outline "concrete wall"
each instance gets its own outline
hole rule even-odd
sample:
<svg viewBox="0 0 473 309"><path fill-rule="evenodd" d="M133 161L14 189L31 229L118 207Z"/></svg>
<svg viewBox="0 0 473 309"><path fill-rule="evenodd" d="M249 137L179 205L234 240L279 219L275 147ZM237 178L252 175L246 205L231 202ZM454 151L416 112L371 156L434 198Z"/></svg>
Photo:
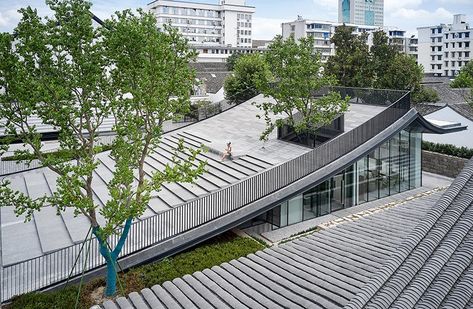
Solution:
<svg viewBox="0 0 473 309"><path fill-rule="evenodd" d="M423 171L424 171L452 178L456 178L463 169L468 160L466 159L456 157L427 151L422 151L422 167Z"/></svg>

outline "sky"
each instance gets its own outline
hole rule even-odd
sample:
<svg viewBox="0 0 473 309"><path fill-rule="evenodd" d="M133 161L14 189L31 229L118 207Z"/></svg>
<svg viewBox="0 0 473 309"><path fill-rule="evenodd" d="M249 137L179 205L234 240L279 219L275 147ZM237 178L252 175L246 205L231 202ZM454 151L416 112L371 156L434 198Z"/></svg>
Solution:
<svg viewBox="0 0 473 309"><path fill-rule="evenodd" d="M247 4L256 7L253 24L253 39L270 39L281 32L281 23L295 20L299 14L307 19L311 19L327 21L338 21L338 0L247 0ZM407 31L410 35L417 34L416 28L420 26L429 26L444 23L452 23L454 14L467 14L467 20L473 25L473 0L385 0L385 26L397 27ZM37 9L42 15L50 13L44 0L0 0L0 32L12 31L20 18L17 10L22 7L31 6ZM122 0L118 1L106 0L91 0L93 4L92 12L104 20L116 11L131 8L146 7L148 1L142 0ZM187 0L195 2L217 3L219 0Z"/></svg>

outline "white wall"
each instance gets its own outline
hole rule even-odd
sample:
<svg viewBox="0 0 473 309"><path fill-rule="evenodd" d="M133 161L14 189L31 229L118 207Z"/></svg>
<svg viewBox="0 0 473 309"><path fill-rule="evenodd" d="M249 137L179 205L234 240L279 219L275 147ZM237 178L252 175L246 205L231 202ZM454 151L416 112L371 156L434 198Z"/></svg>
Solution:
<svg viewBox="0 0 473 309"><path fill-rule="evenodd" d="M467 130L455 133L448 134L442 135L428 134L424 134L423 139L430 142L445 144L452 144L459 147L464 147L473 148L473 121L466 118L449 107L448 106L425 117L429 120L435 120L446 121L456 123L462 123L460 124L468 126Z"/></svg>
<svg viewBox="0 0 473 309"><path fill-rule="evenodd" d="M424 73L432 73L431 64L431 30L429 26L424 28L418 28L418 64L422 65L424 69Z"/></svg>

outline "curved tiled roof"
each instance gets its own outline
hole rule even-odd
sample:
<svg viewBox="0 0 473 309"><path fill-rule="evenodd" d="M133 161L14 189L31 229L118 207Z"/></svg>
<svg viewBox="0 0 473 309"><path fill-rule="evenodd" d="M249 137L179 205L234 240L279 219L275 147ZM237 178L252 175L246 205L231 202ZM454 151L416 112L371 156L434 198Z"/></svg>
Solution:
<svg viewBox="0 0 473 309"><path fill-rule="evenodd" d="M450 308L464 308L473 306L473 160L471 160L450 188L428 214L407 238L390 259L351 302L347 308Z"/></svg>
<svg viewBox="0 0 473 309"><path fill-rule="evenodd" d="M402 204L350 222L326 229L312 235L217 266L148 289L144 289L139 293L131 293L128 298L119 298L115 301L107 301L102 306L107 309L128 308L286 308L324 308L343 307L359 292L369 279L395 251L398 246L413 229L440 196L440 192L432 192ZM404 199L413 192L405 192Z"/></svg>

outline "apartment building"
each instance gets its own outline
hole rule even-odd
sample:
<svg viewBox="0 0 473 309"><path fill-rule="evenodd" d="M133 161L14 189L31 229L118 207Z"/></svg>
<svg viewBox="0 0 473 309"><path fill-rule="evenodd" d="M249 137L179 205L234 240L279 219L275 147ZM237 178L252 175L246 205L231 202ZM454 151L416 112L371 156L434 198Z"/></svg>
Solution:
<svg viewBox="0 0 473 309"><path fill-rule="evenodd" d="M198 45L238 47L252 47L252 16L255 11L254 7L246 5L246 0L221 0L216 4L198 3L187 1L161 0L157 0L148 4L148 9L155 14L158 20L158 26L162 27L165 24L169 24L175 27L188 39L191 44Z"/></svg>
<svg viewBox="0 0 473 309"><path fill-rule="evenodd" d="M419 63L423 65L425 72L437 76L446 76L453 77L457 75L462 67L468 63L472 56L473 32L466 20L466 16L462 14L456 14L452 24L441 24L433 26L421 27L417 28L419 40Z"/></svg>
<svg viewBox="0 0 473 309"><path fill-rule="evenodd" d="M309 36L313 36L315 39L314 49L321 54L322 61L326 61L328 57L335 54L335 45L330 42L331 37L333 36L337 27L342 25L344 23L339 23L327 21L320 21L308 20L298 16L297 20L282 24L282 34L283 38L287 38L292 35L297 39ZM364 26L349 24L348 25L354 27L354 32L359 34L376 30L379 27L373 26Z"/></svg>
<svg viewBox="0 0 473 309"><path fill-rule="evenodd" d="M384 23L384 0L338 0L338 21L340 23L365 25L382 27Z"/></svg>

